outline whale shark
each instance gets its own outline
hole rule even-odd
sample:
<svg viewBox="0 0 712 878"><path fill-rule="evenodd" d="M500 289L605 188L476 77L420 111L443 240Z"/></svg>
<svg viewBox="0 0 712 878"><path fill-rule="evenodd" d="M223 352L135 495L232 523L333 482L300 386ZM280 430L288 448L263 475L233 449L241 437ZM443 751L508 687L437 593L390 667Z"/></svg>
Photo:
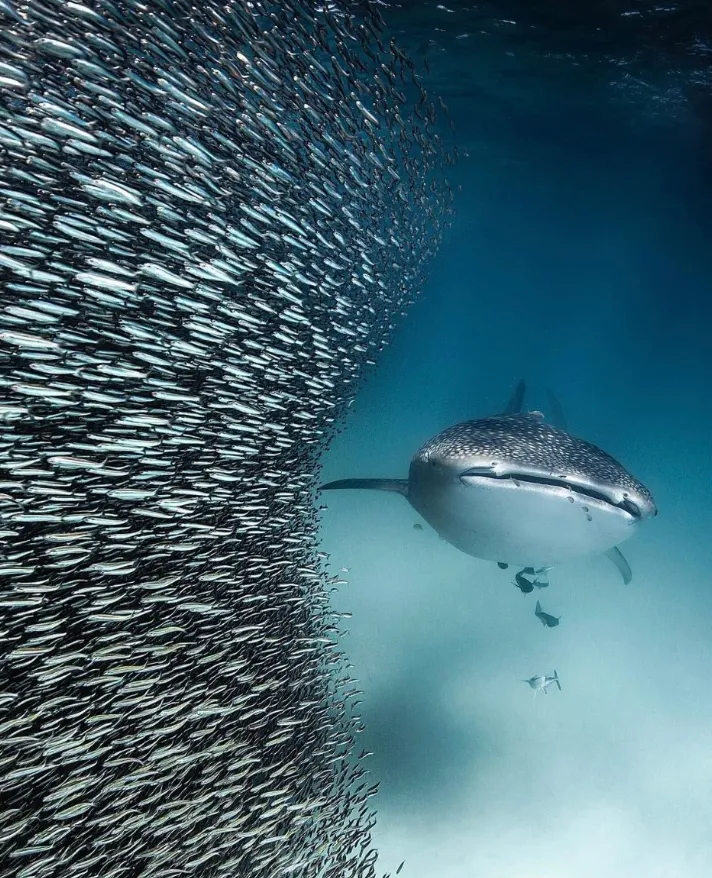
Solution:
<svg viewBox="0 0 712 878"><path fill-rule="evenodd" d="M627 584L633 573L618 546L633 535L642 523L658 514L651 492L606 451L547 421L540 411L522 412L525 384L520 381L502 414L463 422L443 430L423 445L411 459L408 479L345 479L324 483L319 490L364 489L399 493L443 539L462 552L477 558L544 571L578 557L606 554ZM550 392L556 422L563 418L560 404Z"/></svg>

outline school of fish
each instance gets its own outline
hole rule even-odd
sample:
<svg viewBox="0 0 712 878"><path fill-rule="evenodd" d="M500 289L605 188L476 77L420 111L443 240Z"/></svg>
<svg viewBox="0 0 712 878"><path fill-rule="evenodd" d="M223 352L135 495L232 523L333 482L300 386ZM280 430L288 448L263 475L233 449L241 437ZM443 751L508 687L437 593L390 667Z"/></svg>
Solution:
<svg viewBox="0 0 712 878"><path fill-rule="evenodd" d="M337 642L342 619L329 608L327 573L316 538L315 467L338 419L403 309L413 300L448 219L449 197L432 109L404 56L384 36L375 5L291 0L191 4L182 0L0 0L0 877L5 878L174 878L178 876L374 876L377 856L371 839L373 786L358 750L357 686Z"/></svg>

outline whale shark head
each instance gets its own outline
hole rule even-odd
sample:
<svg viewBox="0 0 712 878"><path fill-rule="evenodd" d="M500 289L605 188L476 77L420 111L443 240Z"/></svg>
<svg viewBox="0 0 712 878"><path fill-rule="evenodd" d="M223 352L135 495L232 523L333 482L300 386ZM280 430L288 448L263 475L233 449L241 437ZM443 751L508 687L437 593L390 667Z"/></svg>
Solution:
<svg viewBox="0 0 712 878"><path fill-rule="evenodd" d="M476 557L522 564L555 564L572 557L606 551L631 536L638 524L658 513L650 491L611 456L594 445L548 424L536 414L512 414L467 421L446 429L426 443L411 459L407 499L449 543Z"/></svg>

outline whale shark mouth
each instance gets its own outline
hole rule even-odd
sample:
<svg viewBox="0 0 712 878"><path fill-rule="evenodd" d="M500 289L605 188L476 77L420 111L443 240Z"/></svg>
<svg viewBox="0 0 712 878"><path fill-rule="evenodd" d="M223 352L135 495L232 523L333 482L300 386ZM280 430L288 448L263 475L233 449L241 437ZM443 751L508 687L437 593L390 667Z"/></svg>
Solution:
<svg viewBox="0 0 712 878"><path fill-rule="evenodd" d="M591 486L574 483L565 478L548 477L525 473L510 472L498 474L490 468L474 468L461 473L459 477L463 484L468 484L468 479L489 479L500 481L525 482L529 484L536 484L545 486L566 488L576 493L604 503L609 506L624 511L636 520L640 520L643 516L640 507L629 498L625 498L618 502L612 499L610 495L598 490Z"/></svg>

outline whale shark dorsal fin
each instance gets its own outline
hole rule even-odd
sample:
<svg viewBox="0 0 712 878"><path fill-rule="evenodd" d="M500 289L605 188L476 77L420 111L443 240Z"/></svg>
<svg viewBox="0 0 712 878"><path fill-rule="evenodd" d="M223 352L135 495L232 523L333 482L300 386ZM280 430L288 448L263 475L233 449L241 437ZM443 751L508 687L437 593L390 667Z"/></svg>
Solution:
<svg viewBox="0 0 712 878"><path fill-rule="evenodd" d="M526 389L526 385L524 379L520 379L515 388L505 408L502 413L504 415L511 415L521 413Z"/></svg>
<svg viewBox="0 0 712 878"><path fill-rule="evenodd" d="M632 571L629 564L621 552L617 547L615 547L604 553L616 567L621 575L625 584L629 584L632 579Z"/></svg>
<svg viewBox="0 0 712 878"><path fill-rule="evenodd" d="M553 426L561 430L566 431L567 429L567 422L560 402L551 390L547 388L547 395L550 411L550 421Z"/></svg>
<svg viewBox="0 0 712 878"><path fill-rule="evenodd" d="M399 493L407 497L408 491L408 480L402 479L386 479L379 478L375 479L346 479L330 482L320 486L319 490L357 489L376 490L386 491Z"/></svg>

